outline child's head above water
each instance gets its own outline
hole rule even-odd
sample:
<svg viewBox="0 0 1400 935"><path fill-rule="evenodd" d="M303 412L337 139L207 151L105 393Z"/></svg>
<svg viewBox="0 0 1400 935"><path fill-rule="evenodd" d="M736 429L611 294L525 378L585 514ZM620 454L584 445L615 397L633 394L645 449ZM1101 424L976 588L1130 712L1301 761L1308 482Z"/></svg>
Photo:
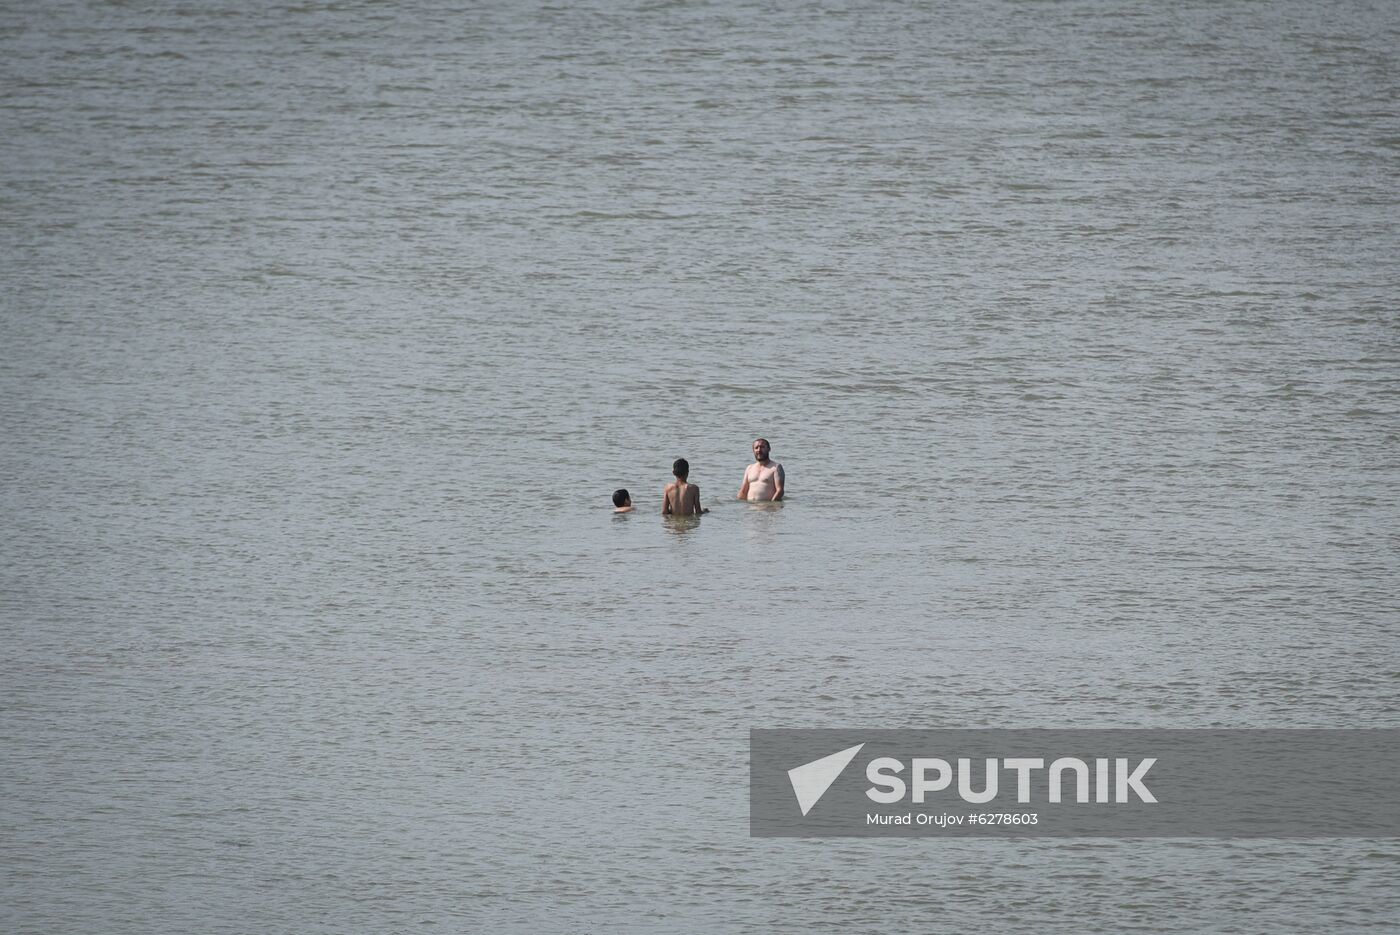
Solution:
<svg viewBox="0 0 1400 935"><path fill-rule="evenodd" d="M614 506L619 508L630 505L630 493L624 488L620 488L613 493L612 500Z"/></svg>
<svg viewBox="0 0 1400 935"><path fill-rule="evenodd" d="M679 480L684 480L688 477L689 469L688 461L684 458L677 458L673 464L673 473Z"/></svg>

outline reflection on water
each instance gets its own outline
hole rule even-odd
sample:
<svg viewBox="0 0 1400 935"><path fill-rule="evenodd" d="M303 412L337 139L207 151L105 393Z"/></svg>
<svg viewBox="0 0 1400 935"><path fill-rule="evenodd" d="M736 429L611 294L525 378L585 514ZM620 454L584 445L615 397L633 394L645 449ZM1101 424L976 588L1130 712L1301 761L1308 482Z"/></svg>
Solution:
<svg viewBox="0 0 1400 935"><path fill-rule="evenodd" d="M691 532L699 527L703 516L696 515L686 515L662 514L663 525L669 533L682 536Z"/></svg>
<svg viewBox="0 0 1400 935"><path fill-rule="evenodd" d="M750 544L762 548L770 547L775 543L779 527L780 515L784 508L786 501L739 501L743 507L743 518L747 521L746 526L747 539Z"/></svg>

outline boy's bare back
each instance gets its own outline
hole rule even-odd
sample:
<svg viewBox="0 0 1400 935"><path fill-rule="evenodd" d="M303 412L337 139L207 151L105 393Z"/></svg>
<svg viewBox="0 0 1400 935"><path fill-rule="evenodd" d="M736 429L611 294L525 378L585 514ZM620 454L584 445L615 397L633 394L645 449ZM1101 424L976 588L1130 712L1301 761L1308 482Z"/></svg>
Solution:
<svg viewBox="0 0 1400 935"><path fill-rule="evenodd" d="M700 503L700 495L698 485L677 481L670 484L665 488L663 500L663 514L678 515L697 515L703 512Z"/></svg>

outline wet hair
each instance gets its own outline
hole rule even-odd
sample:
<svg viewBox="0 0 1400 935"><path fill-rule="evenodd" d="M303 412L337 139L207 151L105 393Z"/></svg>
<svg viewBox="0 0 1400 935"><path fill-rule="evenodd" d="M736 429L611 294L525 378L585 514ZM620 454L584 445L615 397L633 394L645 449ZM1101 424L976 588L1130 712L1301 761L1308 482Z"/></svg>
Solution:
<svg viewBox="0 0 1400 935"><path fill-rule="evenodd" d="M679 478L684 478L688 477L689 469L689 462L684 458L677 458L673 464L673 474Z"/></svg>
<svg viewBox="0 0 1400 935"><path fill-rule="evenodd" d="M630 500L630 493L624 488L620 488L613 493L612 497L612 501L615 507L621 507L627 504Z"/></svg>
<svg viewBox="0 0 1400 935"><path fill-rule="evenodd" d="M754 444L761 442L767 447L771 450L771 445L767 439L762 437L755 439Z"/></svg>

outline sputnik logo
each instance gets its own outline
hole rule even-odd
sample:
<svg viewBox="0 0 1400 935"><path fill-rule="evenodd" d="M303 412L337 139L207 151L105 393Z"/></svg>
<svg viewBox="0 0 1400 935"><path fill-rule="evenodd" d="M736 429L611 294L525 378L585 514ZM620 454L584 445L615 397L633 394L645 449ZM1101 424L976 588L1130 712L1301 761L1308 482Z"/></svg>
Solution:
<svg viewBox="0 0 1400 935"><path fill-rule="evenodd" d="M865 744L858 745L790 769L788 775L803 816L807 815Z"/></svg>

